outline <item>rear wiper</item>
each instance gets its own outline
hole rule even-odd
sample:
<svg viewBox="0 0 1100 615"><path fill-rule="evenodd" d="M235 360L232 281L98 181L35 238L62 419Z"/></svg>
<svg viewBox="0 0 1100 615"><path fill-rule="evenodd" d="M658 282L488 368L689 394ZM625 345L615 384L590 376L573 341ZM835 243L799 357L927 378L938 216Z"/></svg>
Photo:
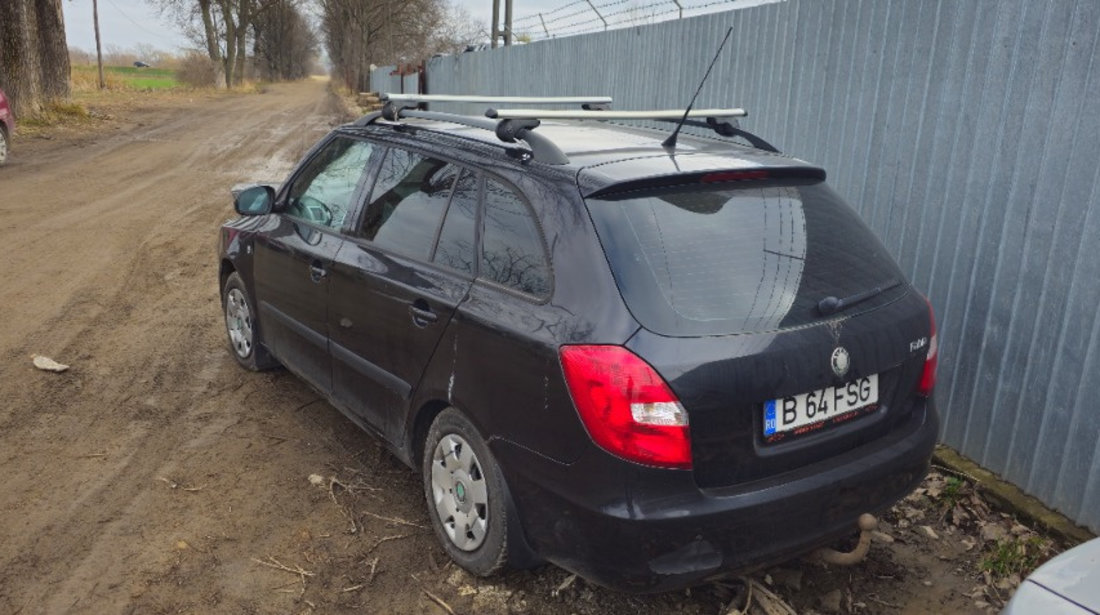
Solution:
<svg viewBox="0 0 1100 615"><path fill-rule="evenodd" d="M896 279L891 279L880 286L842 298L830 295L820 300L817 304L817 310L823 316L827 316L833 314L870 299L900 285L900 281Z"/></svg>

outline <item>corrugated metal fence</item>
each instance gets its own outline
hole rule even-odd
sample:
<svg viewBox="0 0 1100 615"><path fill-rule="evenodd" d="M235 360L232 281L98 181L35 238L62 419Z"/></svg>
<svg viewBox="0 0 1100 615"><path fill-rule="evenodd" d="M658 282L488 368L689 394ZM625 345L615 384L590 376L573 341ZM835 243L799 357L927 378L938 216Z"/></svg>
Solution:
<svg viewBox="0 0 1100 615"><path fill-rule="evenodd" d="M370 79L371 91L397 93L418 93L419 83L419 74L415 74L401 76L395 66L374 67L370 72Z"/></svg>
<svg viewBox="0 0 1100 615"><path fill-rule="evenodd" d="M751 112L742 125L787 151L828 168L831 182L878 232L916 284L931 296L940 322L940 405L944 419L942 440L1095 531L1100 530L1100 195L1100 47L1100 2L1089 0L790 0L786 2L646 26L434 59L427 66L431 93L560 94L609 94L620 108L664 108L685 105L729 25L734 33L699 101L700 106L744 106ZM461 110L481 112L483 105Z"/></svg>

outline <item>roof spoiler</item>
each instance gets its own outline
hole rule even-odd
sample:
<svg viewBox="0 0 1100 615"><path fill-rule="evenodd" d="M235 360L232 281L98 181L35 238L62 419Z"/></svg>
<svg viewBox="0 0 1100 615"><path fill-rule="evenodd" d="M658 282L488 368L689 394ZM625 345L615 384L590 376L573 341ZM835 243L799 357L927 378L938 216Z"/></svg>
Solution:
<svg viewBox="0 0 1100 615"><path fill-rule="evenodd" d="M790 166L788 167L762 167L722 170L718 169L688 173L663 175L622 182L606 186L586 195L585 198L604 198L633 192L668 189L681 189L687 186L700 185L730 187L743 182L772 182L790 180L824 181L827 173L822 168L810 166Z"/></svg>

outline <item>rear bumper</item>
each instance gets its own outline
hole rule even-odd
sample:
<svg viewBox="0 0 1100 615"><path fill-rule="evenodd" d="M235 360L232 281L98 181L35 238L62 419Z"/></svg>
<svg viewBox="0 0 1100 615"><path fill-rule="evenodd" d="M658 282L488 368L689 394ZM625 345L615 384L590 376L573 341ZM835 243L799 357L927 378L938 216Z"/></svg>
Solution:
<svg viewBox="0 0 1100 615"><path fill-rule="evenodd" d="M896 435L805 468L735 487L703 490L696 487L690 472L648 469L595 452L570 465L559 464L507 441L495 440L492 448L504 469L529 545L542 557L593 582L622 591L645 593L671 590L693 585L723 571L744 570L786 561L854 531L859 514L884 510L911 491L924 477L937 436L938 420L933 402L915 408L908 422Z"/></svg>

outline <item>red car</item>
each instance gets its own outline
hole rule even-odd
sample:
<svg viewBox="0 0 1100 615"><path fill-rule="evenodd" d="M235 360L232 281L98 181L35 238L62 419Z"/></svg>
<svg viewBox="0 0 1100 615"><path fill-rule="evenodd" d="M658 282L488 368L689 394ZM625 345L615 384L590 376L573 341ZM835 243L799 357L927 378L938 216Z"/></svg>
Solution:
<svg viewBox="0 0 1100 615"><path fill-rule="evenodd" d="M11 136L15 129L14 116L11 111L7 98L2 90L0 90L0 166L6 162L8 154Z"/></svg>

